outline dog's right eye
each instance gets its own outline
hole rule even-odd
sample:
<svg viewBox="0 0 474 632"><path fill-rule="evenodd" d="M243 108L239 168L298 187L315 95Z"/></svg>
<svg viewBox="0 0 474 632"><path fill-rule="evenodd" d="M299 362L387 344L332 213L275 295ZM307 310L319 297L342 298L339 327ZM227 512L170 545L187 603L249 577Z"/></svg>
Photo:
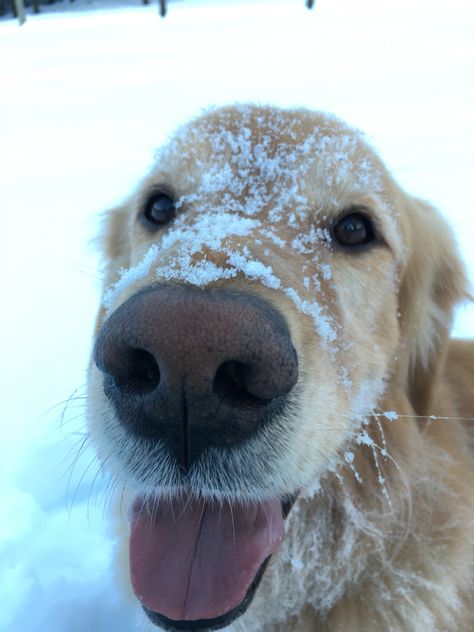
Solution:
<svg viewBox="0 0 474 632"><path fill-rule="evenodd" d="M346 248L352 248L364 246L376 240L376 233L374 225L372 221L367 215L359 211L355 210L350 212L337 222L333 228L333 235L338 244Z"/></svg>
<svg viewBox="0 0 474 632"><path fill-rule="evenodd" d="M167 224L175 216L176 210L175 204L172 198L165 193L161 192L153 195L147 202L143 213L143 217L146 223L155 227Z"/></svg>

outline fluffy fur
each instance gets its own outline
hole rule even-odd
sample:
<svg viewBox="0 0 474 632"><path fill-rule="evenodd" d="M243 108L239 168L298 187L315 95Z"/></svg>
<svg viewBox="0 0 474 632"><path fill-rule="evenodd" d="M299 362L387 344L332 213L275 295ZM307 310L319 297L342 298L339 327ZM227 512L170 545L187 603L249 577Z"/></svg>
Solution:
<svg viewBox="0 0 474 632"><path fill-rule="evenodd" d="M448 340L453 307L467 295L466 281L450 230L434 208L402 191L361 135L330 116L307 111L239 106L210 111L182 128L159 153L151 170L126 202L106 215L103 234L104 295L97 326L134 292L158 280L212 287L226 286L263 297L279 310L287 322L300 365L300 378L294 391L291 410L278 423L228 454L213 450L185 481L195 494L230 499L279 497L299 491L298 499L289 514L285 540L269 565L252 605L231 627L237 632L380 632L467 632L474 629L473 583L474 553L474 343ZM180 479L170 458L123 430L102 391L100 372L91 364L89 386L89 429L101 458L117 483L117 508L140 493L166 495L179 489ZM382 236L380 245L355 252L333 246L327 234L330 223L352 208L369 212ZM158 188L171 191L179 201L177 220L159 232L149 232L138 219L148 194ZM122 577L127 581L127 519L117 510ZM228 473L217 486L213 471ZM211 239L212 228L220 225L224 227Z"/></svg>

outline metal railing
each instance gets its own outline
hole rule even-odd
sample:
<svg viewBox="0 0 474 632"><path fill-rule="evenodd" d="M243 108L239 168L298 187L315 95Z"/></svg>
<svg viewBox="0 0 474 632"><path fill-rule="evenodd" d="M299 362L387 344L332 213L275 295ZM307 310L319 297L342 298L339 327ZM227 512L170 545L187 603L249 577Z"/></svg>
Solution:
<svg viewBox="0 0 474 632"><path fill-rule="evenodd" d="M12 0L11 4L14 15L17 17L20 25L24 23L26 19L25 8L25 0ZM163 17L167 14L167 0L158 0L158 6L159 14ZM31 4L34 13L40 13L40 4L39 0L31 0L30 4ZM315 0L305 0L305 3L308 9L314 8ZM141 0L143 4L147 5L150 4L150 0ZM73 0L69 1L73 3Z"/></svg>

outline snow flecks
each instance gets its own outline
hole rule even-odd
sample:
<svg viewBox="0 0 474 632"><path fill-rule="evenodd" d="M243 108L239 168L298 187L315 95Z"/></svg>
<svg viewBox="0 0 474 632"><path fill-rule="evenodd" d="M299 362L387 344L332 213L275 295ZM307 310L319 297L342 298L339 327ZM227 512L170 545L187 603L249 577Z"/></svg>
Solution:
<svg viewBox="0 0 474 632"><path fill-rule="evenodd" d="M386 412L382 413L383 416L390 421L394 421L398 419L399 415L394 411L384 411Z"/></svg>
<svg viewBox="0 0 474 632"><path fill-rule="evenodd" d="M302 570L304 567L304 565L300 558L294 557L292 557L291 559L291 563L292 567L296 570Z"/></svg>
<svg viewBox="0 0 474 632"><path fill-rule="evenodd" d="M329 316L323 315L321 306L315 301L302 300L294 288L285 288L284 291L287 296L291 299L299 311L310 316L313 320L316 329L322 340L326 343L330 343L336 340L337 336L335 328Z"/></svg>
<svg viewBox="0 0 474 632"><path fill-rule="evenodd" d="M346 453L345 451L344 457L345 461L349 464L352 464L354 460L355 456L356 455L352 452L347 451Z"/></svg>
<svg viewBox="0 0 474 632"><path fill-rule="evenodd" d="M193 285L201 287L218 280L231 278L237 275L237 268L223 268L210 261L200 261L193 263L188 255L175 261L173 265L161 267L157 273L157 279L162 280L174 280L187 282Z"/></svg>
<svg viewBox="0 0 474 632"><path fill-rule="evenodd" d="M352 394L352 404L350 414L350 418L358 421L362 428L368 423L367 420L373 415L373 411L376 407L376 404L380 399L385 389L385 382L381 379L374 378L372 379L366 379L359 387L356 392ZM349 373L347 367L343 372L343 380L350 380Z"/></svg>
<svg viewBox="0 0 474 632"><path fill-rule="evenodd" d="M304 111L295 116L284 110L264 110L244 105L230 110L223 109L183 126L157 154L154 169L173 164L178 172L186 171L186 190L176 202L177 216L172 225L157 236L157 243L137 265L123 272L118 282L106 292L105 305L110 308L116 298L127 286L152 274L155 265L155 280L176 280L203 287L216 281L242 275L267 287L283 291L293 302L299 311L311 317L324 344L337 340L337 325L323 311L322 302L318 301L323 282L332 279L333 272L322 251L331 238L327 227L328 217L323 216L321 201L312 197L324 181L331 188L349 183L352 190L379 191L380 179L376 168L369 159L360 160L361 134L328 118L320 121ZM289 286L289 282L278 275L272 262L275 252L285 258L293 254L309 262L313 270L305 272L301 289ZM303 134L299 128L301 115L310 124ZM307 190L308 182L314 182L312 195ZM236 122L236 109L240 116Z"/></svg>
<svg viewBox="0 0 474 632"><path fill-rule="evenodd" d="M104 295L103 302L104 306L109 309L113 303L116 297L128 287L147 277L149 274L152 266L155 262L158 255L158 249L157 245L153 244L143 258L137 265L127 269L122 269L120 272L120 278L116 283L107 289Z"/></svg>
<svg viewBox="0 0 474 632"><path fill-rule="evenodd" d="M259 232L262 236L267 238L273 242L277 246L280 248L286 248L286 240L284 239L275 232L275 230L262 228Z"/></svg>
<svg viewBox="0 0 474 632"><path fill-rule="evenodd" d="M183 198L183 202L199 203L200 210L210 198L222 208L252 215L262 211L266 212L271 223L282 221L298 229L310 209L318 200L309 200L301 188L304 181L318 179L325 182L331 188L349 181L352 189L376 192L381 188L381 177L375 165L366 157L361 159L358 153L362 143L361 134L326 117L326 125L319 127L307 112L299 112L297 117L286 111L267 111L262 116L254 107L242 105L237 108L241 119L236 124L235 111L220 110L217 117L204 118L183 127L157 155L158 166L180 156L191 163L199 177L192 182L193 193ZM311 125L300 142L299 117L307 118ZM205 162L201 156L208 154L208 158Z"/></svg>
<svg viewBox="0 0 474 632"><path fill-rule="evenodd" d="M317 293L321 292L322 286L321 288L321 283L320 278L318 274L314 274L312 278L313 283L315 290Z"/></svg>
<svg viewBox="0 0 474 632"><path fill-rule="evenodd" d="M274 289L277 289L281 287L281 280L275 276L271 267L262 263L261 261L252 260L248 249L244 248L242 252L228 252L228 260L231 266L237 271L242 272L245 276L251 280L260 280L264 286Z"/></svg>
<svg viewBox="0 0 474 632"><path fill-rule="evenodd" d="M328 231L312 226L307 231L296 236L291 243L291 246L293 250L301 254L314 254L317 245L328 242L330 238Z"/></svg>
<svg viewBox="0 0 474 632"><path fill-rule="evenodd" d="M348 369L346 366L342 366L344 367L341 367L341 384L347 389L351 389L353 385L352 379L350 378Z"/></svg>
<svg viewBox="0 0 474 632"><path fill-rule="evenodd" d="M331 267L327 264L323 263L320 267L321 267L322 275L324 280L329 281L332 277L332 272Z"/></svg>
<svg viewBox="0 0 474 632"><path fill-rule="evenodd" d="M355 392L352 392L353 385L348 368L344 366L340 376L341 383L348 388L353 403L348 417L351 421L346 440L347 444L336 466L336 474L344 487L343 466L348 466L357 482L362 483L364 482L355 465L357 450L369 450L376 470L377 481L380 485L382 493L390 507L392 507L392 501L389 495L384 475L382 469L382 463L389 460L399 469L398 465L389 454L382 426L378 419L379 415L373 413L376 404L384 390L384 380L369 379L362 383ZM374 417L380 436L380 442L370 428L370 420ZM395 418L393 413L390 417Z"/></svg>
<svg viewBox="0 0 474 632"><path fill-rule="evenodd" d="M221 210L217 212L201 213L195 222L191 225L186 225L184 221L178 222L174 228L164 235L160 245L160 251L165 251L174 246L182 253L194 254L201 252L203 248L219 252L222 248L224 240L229 237L251 236L261 225L261 221Z"/></svg>
<svg viewBox="0 0 474 632"><path fill-rule="evenodd" d="M373 440L368 434L366 430L363 430L358 434L357 439L357 444L360 445L372 446L373 444Z"/></svg>
<svg viewBox="0 0 474 632"><path fill-rule="evenodd" d="M381 469L377 449L385 452L385 457L388 456L385 448L380 449L375 442L369 435L365 429L362 429L356 437L356 444L370 447L377 472L377 478L384 496L391 508L392 506L391 499L387 489L386 482Z"/></svg>
<svg viewBox="0 0 474 632"><path fill-rule="evenodd" d="M363 480L356 468L354 464L355 455L354 453L350 451L346 451L344 454L344 459L345 461L349 466L355 478L359 483L363 483ZM342 476L340 480L343 485L343 481Z"/></svg>
<svg viewBox="0 0 474 632"><path fill-rule="evenodd" d="M388 457L387 446L385 436L382 425L379 420L380 419L376 418L376 422L378 427L380 436L382 441L382 446L380 450L380 454L386 459Z"/></svg>

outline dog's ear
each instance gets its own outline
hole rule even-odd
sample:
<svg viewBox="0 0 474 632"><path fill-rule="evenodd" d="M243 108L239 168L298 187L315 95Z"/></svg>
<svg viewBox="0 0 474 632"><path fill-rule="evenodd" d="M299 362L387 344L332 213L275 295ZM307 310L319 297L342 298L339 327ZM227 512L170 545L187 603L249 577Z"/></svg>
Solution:
<svg viewBox="0 0 474 632"><path fill-rule="evenodd" d="M125 203L120 206L110 209L104 213L100 232L97 238L97 243L100 251L102 263L102 292L114 283L119 279L121 270L130 267L130 215L128 203ZM105 310L101 307L98 314L96 324L97 330L103 321Z"/></svg>
<svg viewBox="0 0 474 632"><path fill-rule="evenodd" d="M405 233L406 253L406 265L401 277L399 303L402 349L399 361L407 394L416 413L420 415L431 414L430 405L438 382L438 377L443 370L447 351L448 341L455 304L468 296L466 279L463 268L451 230L439 213L428 204L410 196L403 195L401 218L402 229Z"/></svg>

